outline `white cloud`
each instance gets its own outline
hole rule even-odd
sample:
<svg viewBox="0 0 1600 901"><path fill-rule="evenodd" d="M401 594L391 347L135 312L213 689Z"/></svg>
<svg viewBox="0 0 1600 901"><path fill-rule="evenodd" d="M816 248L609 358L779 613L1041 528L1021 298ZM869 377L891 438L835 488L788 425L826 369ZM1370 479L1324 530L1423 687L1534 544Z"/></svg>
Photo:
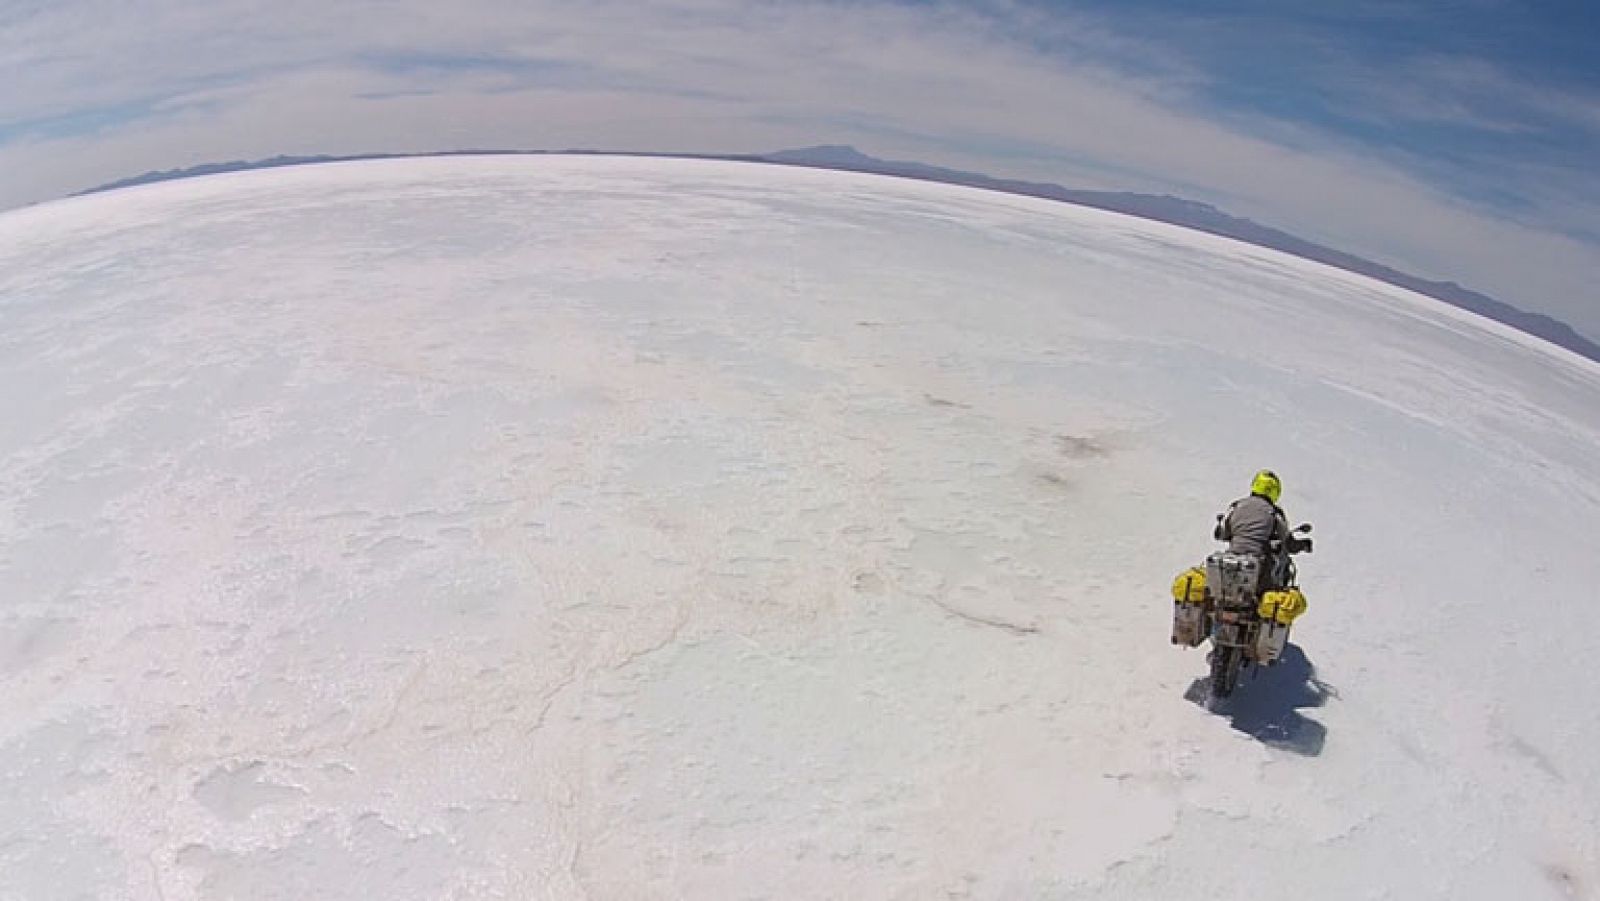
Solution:
<svg viewBox="0 0 1600 901"><path fill-rule="evenodd" d="M854 142L873 152L1088 186L1175 191L1377 258L1472 284L1600 334L1600 318L1590 286L1600 281L1600 251L1527 217L1515 222L1445 194L1398 161L1312 133L1288 142L1272 126L1221 118L1192 99L1204 76L1156 48L1113 35L1101 23L1006 6L999 14L881 4L745 4L730 2L467 2L459 4L225 2L49 5L0 31L0 121L17 124L86 109L148 111L130 122L104 121L91 135L21 136L0 147L0 206L41 199L147 169L277 153L506 147L742 152L829 141ZM1548 191L1530 200L1561 208L1549 221L1581 221L1593 208L1560 206L1573 192ZM450 65L451 57L521 65ZM425 57L434 63L407 69L403 61ZM1145 69L1128 68L1137 59L1157 60Z"/></svg>

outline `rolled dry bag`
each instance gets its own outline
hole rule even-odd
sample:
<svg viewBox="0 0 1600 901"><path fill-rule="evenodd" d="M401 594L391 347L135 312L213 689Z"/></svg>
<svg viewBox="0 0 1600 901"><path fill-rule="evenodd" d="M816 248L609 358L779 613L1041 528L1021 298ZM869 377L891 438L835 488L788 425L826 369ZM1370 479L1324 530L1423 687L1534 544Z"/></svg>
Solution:
<svg viewBox="0 0 1600 901"><path fill-rule="evenodd" d="M1257 612L1262 620L1274 622L1286 626L1290 625L1307 610L1307 602L1303 593L1297 587L1280 591L1270 591L1263 594Z"/></svg>
<svg viewBox="0 0 1600 901"><path fill-rule="evenodd" d="M1204 568L1197 566L1192 566L1177 575L1172 584L1172 595L1176 603L1183 604L1203 604L1205 600L1206 576Z"/></svg>

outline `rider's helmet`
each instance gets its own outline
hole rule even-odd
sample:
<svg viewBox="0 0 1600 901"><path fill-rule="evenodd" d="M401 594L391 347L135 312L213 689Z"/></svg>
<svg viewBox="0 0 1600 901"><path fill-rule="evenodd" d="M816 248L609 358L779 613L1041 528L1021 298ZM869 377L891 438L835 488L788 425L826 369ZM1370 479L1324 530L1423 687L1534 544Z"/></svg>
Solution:
<svg viewBox="0 0 1600 901"><path fill-rule="evenodd" d="M1277 504L1281 495L1281 483L1277 475L1270 470L1263 469L1257 472L1252 481L1251 494L1263 496L1275 505Z"/></svg>

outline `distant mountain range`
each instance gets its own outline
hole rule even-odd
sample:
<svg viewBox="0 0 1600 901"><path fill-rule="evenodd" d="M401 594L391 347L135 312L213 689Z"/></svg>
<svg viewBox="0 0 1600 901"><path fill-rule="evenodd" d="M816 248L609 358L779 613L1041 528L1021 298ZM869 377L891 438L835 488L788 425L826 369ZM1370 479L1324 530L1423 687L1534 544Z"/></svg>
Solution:
<svg viewBox="0 0 1600 901"><path fill-rule="evenodd" d="M256 161L234 161L146 173L78 192L86 194L157 182L228 172L340 161L415 157L502 154L524 155L573 154L646 156L672 158L732 160L852 171L941 182L1072 203L1181 226L1280 251L1370 277L1450 304L1544 339L1600 363L1600 346L1560 321L1542 314L1532 313L1451 282L1432 281L1223 212L1210 205L1167 195L1077 190L1055 184L1006 179L907 161L882 160L862 153L849 146L823 145L756 155L723 155L671 153L617 154L593 150L538 151L468 150L410 154L392 153L349 155L278 156Z"/></svg>

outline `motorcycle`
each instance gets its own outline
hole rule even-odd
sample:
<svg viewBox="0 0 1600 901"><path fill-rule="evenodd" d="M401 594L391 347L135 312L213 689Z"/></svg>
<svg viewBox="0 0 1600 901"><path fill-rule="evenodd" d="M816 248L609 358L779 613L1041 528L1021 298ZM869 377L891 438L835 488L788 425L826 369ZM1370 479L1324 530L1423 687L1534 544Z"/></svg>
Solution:
<svg viewBox="0 0 1600 901"><path fill-rule="evenodd" d="M1249 666L1269 666L1276 662L1286 645L1291 624L1305 609L1304 595L1298 588L1298 571L1292 556L1311 551L1309 522L1296 527L1287 538L1274 544L1265 558L1219 551L1208 556L1203 570L1193 566L1174 583L1175 610L1172 643L1194 647L1209 638L1210 697L1214 703L1230 696L1237 687L1242 671Z"/></svg>

